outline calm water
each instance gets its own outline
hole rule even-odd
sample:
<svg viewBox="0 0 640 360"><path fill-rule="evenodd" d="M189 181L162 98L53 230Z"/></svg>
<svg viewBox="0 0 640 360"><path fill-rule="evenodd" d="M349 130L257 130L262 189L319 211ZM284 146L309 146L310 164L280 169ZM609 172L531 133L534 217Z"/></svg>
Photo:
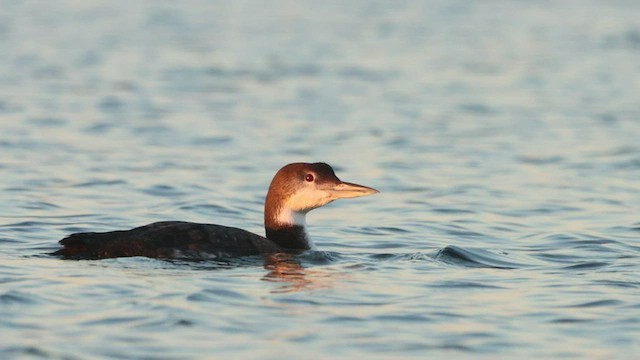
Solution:
<svg viewBox="0 0 640 360"><path fill-rule="evenodd" d="M343 2L281 1L267 5L259 1L0 1L0 359L74 359L351 358L635 358L640 351L640 5L637 1L357 1ZM251 258L226 263L166 261L142 258L66 262L46 255L69 232L123 229L165 219L227 224L262 233L262 202L270 179L279 167L292 161L326 161L335 167L340 178L381 189L381 195L331 204L308 215L309 230L320 250L280 261Z"/></svg>

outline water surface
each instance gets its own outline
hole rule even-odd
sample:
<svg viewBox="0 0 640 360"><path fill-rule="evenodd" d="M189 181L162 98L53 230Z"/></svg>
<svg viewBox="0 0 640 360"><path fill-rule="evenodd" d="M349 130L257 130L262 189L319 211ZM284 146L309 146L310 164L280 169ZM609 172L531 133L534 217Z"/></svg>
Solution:
<svg viewBox="0 0 640 360"><path fill-rule="evenodd" d="M0 357L77 359L334 358L634 358L640 350L640 141L640 7L635 1L489 1L299 2L138 1L42 2L0 0L0 305ZM262 203L269 181L280 166L293 161L328 161L340 178L380 189L377 196L333 203L308 215L309 231L319 249L293 258L190 262L136 258L67 262L47 255L59 239L72 232L124 229L163 219L218 223L262 233Z"/></svg>

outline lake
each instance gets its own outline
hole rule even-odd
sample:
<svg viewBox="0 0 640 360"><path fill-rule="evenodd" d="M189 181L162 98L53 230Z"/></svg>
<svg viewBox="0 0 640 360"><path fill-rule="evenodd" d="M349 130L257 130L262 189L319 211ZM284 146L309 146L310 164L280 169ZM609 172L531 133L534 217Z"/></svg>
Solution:
<svg viewBox="0 0 640 360"><path fill-rule="evenodd" d="M634 1L274 1L63 1L49 2L0 0L0 358L5 359L355 359L427 358L478 359L548 358L633 359L640 351L640 3ZM329 162L341 179L377 188L381 193L367 198L338 201L308 214L306 223L318 250L279 259L255 257L217 261L159 260L139 257L84 261L64 260L48 255L59 248L57 241L73 232L127 229L156 221L175 220L223 224L263 234L263 200L273 174L286 163Z"/></svg>

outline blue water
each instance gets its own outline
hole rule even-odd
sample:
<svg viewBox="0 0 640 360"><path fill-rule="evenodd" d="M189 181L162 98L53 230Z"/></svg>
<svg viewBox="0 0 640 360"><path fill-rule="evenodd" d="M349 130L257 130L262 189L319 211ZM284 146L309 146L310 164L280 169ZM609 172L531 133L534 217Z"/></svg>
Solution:
<svg viewBox="0 0 640 360"><path fill-rule="evenodd" d="M0 359L231 359L548 358L633 359L640 351L640 2L634 1L363 1L333 2L291 1L59 1L53 2L0 0ZM124 229L164 219L224 224L262 233L262 202L271 177L284 164L296 161L324 161L333 165L340 178L381 189L377 196L336 202L308 214L309 231L319 250L276 261L256 257L227 262L193 262L130 258L95 261L66 261L46 255L70 232Z"/></svg>

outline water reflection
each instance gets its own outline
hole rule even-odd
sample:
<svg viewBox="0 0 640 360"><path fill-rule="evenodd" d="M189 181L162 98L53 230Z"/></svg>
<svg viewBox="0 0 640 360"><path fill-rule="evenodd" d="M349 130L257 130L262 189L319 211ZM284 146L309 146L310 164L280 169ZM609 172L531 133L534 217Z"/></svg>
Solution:
<svg viewBox="0 0 640 360"><path fill-rule="evenodd" d="M316 268L304 268L300 261L294 258L293 254L279 253L265 257L264 268L270 271L262 278L262 280L279 283L282 285L273 289L271 293L288 293L329 288L333 287L332 273Z"/></svg>

